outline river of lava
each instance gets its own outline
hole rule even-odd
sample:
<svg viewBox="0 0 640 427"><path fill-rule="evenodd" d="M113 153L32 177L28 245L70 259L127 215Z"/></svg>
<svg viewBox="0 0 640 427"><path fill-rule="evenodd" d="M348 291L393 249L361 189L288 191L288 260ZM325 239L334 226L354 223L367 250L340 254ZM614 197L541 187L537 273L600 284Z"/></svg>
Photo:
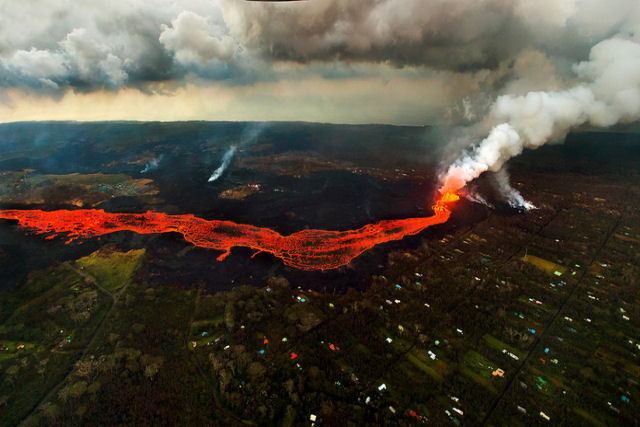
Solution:
<svg viewBox="0 0 640 427"><path fill-rule="evenodd" d="M321 230L304 230L284 236L271 229L236 223L229 221L207 220L190 215L170 215L158 212L134 213L112 213L91 209L46 211L38 210L0 210L0 219L17 220L20 225L40 234L48 234L47 239L62 234L69 235L68 243L78 238L98 236L119 231L130 231L142 234L180 232L188 242L200 247L224 251L217 259L222 260L229 254L232 247L239 246L251 248L259 252L268 252L281 259L286 265L305 270L327 270L346 265L353 259L376 245L418 233L430 226L446 222L451 214L447 204L460 198L454 193L444 193L433 206L434 215L429 217L382 221L354 230L339 231Z"/></svg>

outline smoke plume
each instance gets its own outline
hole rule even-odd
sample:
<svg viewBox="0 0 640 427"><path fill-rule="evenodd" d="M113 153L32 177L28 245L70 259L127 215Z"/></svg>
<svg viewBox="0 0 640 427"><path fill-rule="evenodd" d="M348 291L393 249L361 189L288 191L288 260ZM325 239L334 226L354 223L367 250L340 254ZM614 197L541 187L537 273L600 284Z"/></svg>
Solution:
<svg viewBox="0 0 640 427"><path fill-rule="evenodd" d="M506 166L494 174L494 180L497 187L500 192L505 198L506 202L512 207L517 208L523 208L527 210L536 208L531 202L526 201L522 195L517 190L511 186L508 172L507 172Z"/></svg>
<svg viewBox="0 0 640 427"><path fill-rule="evenodd" d="M233 158L238 148L241 148L253 144L264 129L266 125L265 123L252 123L244 131L239 143L231 146L224 154L220 165L212 174L208 180L208 182L216 181L226 170Z"/></svg>
<svg viewBox="0 0 640 427"><path fill-rule="evenodd" d="M142 174L157 169L163 157L162 153L161 155L156 158L154 158L145 164L145 167L139 172Z"/></svg>
<svg viewBox="0 0 640 427"><path fill-rule="evenodd" d="M232 145L225 153L223 157L220 165L212 174L209 178L207 182L213 182L217 180L224 172L227 168L233 157L237 149L237 145Z"/></svg>
<svg viewBox="0 0 640 427"><path fill-rule="evenodd" d="M476 203L486 206L491 209L493 209L494 205L485 199L482 195L477 192L473 191L472 191L465 193L464 197L469 200Z"/></svg>
<svg viewBox="0 0 640 427"><path fill-rule="evenodd" d="M517 191L508 185L508 177L505 172L500 172L509 159L521 153L526 148L535 149L549 141L562 139L572 128L585 124L607 128L618 123L631 122L640 118L640 43L616 37L599 42L590 51L589 60L574 65L573 69L582 82L568 90L541 92L530 92L523 96L505 95L497 97L485 122L491 127L489 134L479 144L470 146L441 176L441 191L456 192L486 171L498 172L498 181L506 192L507 199L521 208L527 208L527 203Z"/></svg>

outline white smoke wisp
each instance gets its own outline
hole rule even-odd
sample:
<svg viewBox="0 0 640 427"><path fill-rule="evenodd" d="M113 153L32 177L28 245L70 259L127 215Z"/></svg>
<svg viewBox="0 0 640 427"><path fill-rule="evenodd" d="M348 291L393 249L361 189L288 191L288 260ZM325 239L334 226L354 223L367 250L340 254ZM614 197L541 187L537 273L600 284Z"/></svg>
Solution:
<svg viewBox="0 0 640 427"><path fill-rule="evenodd" d="M528 210L537 208L532 203L524 199L520 192L511 186L510 182L510 178L505 166L494 174L494 179L500 193L505 197L506 201L511 207Z"/></svg>
<svg viewBox="0 0 640 427"><path fill-rule="evenodd" d="M499 172L509 159L522 153L525 148L535 149L554 139L561 139L573 128L584 124L605 127L640 119L640 43L616 37L599 42L590 51L589 60L575 65L573 70L585 82L567 90L544 92L530 92L523 96L505 95L498 97L492 107L487 121L494 124L488 136L477 145L468 149L440 175L441 192L456 192L486 171ZM516 190L509 186L511 194L506 196L519 207L526 208L526 202Z"/></svg>
<svg viewBox="0 0 640 427"><path fill-rule="evenodd" d="M209 178L207 182L212 182L217 180L224 172L227 168L233 157L237 149L237 145L232 145L225 153L223 156L222 161L220 165L212 174Z"/></svg>
<svg viewBox="0 0 640 427"><path fill-rule="evenodd" d="M245 128L239 143L231 146L224 154L220 165L212 174L209 178L208 182L216 181L225 172L233 158L238 148L241 148L255 143L258 137L267 125L264 123L255 123Z"/></svg>
<svg viewBox="0 0 640 427"><path fill-rule="evenodd" d="M476 203L481 204L493 210L494 206L494 205L487 201L483 196L476 192L472 191L470 192L465 192L464 197L472 202Z"/></svg>
<svg viewBox="0 0 640 427"><path fill-rule="evenodd" d="M139 172L142 174L146 173L153 170L158 169L159 165L162 160L163 156L162 153L159 157L155 158L154 158L145 164L145 167Z"/></svg>

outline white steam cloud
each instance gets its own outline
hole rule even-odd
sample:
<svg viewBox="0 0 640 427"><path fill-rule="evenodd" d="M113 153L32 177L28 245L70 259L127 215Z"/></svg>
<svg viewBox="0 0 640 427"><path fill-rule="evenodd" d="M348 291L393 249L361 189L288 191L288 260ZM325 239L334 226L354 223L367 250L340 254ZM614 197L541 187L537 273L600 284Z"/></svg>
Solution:
<svg viewBox="0 0 640 427"><path fill-rule="evenodd" d="M227 168L233 157L237 149L237 145L233 145L226 151L223 157L220 165L212 174L209 178L207 182L212 182L217 180L224 172Z"/></svg>
<svg viewBox="0 0 640 427"><path fill-rule="evenodd" d="M606 127L619 123L634 121L640 119L640 43L616 37L602 41L592 48L588 60L575 65L574 70L584 83L563 91L530 92L523 96L505 95L498 97L491 109L487 122L493 126L488 136L478 144L466 150L440 177L442 185L440 191L457 191L486 171L499 172L510 158L520 154L526 148L535 149L554 139L563 138L572 128L585 124ZM497 176L499 184L506 193L507 200L520 207L527 208L527 203L518 192L509 185L506 173Z"/></svg>
<svg viewBox="0 0 640 427"><path fill-rule="evenodd" d="M153 159L146 163L144 168L140 171L141 174L146 173L153 170L158 169L158 168L163 157L162 153L159 157Z"/></svg>
<svg viewBox="0 0 640 427"><path fill-rule="evenodd" d="M506 167L504 167L494 174L494 179L499 191L503 195L510 206L516 208L523 208L526 210L533 209L536 207L530 202L526 201L522 195L517 190L511 186L508 171L507 173Z"/></svg>
<svg viewBox="0 0 640 427"><path fill-rule="evenodd" d="M463 196L467 199L473 202L484 205L493 210L494 206L494 205L488 201L480 194L472 191L473 192L468 192Z"/></svg>
<svg viewBox="0 0 640 427"><path fill-rule="evenodd" d="M216 181L226 170L233 158L238 148L253 144L265 127L266 123L254 123L245 129L239 143L230 147L224 154L220 165L212 174L208 180L208 182Z"/></svg>

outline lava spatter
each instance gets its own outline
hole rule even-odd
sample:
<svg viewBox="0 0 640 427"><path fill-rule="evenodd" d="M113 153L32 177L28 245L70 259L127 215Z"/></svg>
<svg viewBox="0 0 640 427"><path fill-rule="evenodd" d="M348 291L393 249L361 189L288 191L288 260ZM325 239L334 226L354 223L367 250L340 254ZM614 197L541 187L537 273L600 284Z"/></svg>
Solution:
<svg viewBox="0 0 640 427"><path fill-rule="evenodd" d="M259 252L267 252L281 259L286 265L303 270L328 270L346 265L353 259L376 245L414 235L431 226L447 222L451 213L447 204L458 200L459 196L453 193L444 193L433 206L434 215L429 217L382 221L353 230L340 231L322 230L304 230L285 236L273 230L229 221L207 220L190 215L170 215L158 212L134 213L112 213L91 209L46 211L38 210L0 210L0 218L17 220L21 226L32 230L38 234L49 234L48 239L58 235L68 235L68 243L78 238L88 238L120 231L130 231L141 234L177 232L183 235L185 240L200 247L224 251L217 259L221 261L228 255L233 247L240 246L251 248Z"/></svg>

